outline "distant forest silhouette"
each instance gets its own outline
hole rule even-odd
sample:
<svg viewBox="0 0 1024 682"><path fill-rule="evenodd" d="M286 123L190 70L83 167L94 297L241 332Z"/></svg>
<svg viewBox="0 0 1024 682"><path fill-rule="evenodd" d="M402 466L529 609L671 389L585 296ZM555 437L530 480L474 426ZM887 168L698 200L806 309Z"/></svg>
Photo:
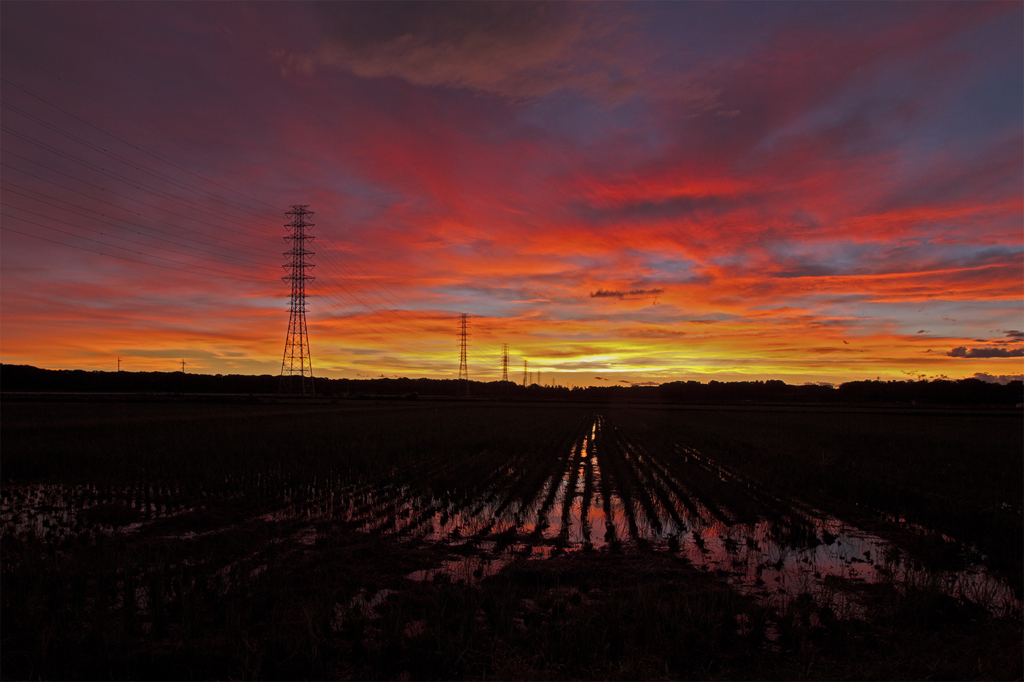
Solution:
<svg viewBox="0 0 1024 682"><path fill-rule="evenodd" d="M614 402L739 403L750 402L779 403L874 403L996 405L1015 405L1024 401L1024 384L1016 380L1004 385L970 378L961 380L875 381L853 381L834 387L826 385L790 385L778 380L733 382L670 382L655 386L621 386L574 388L532 385L527 387L509 382L470 382L470 399L559 400ZM194 394L225 394L263 396L277 394L280 378L275 375L213 375L176 372L115 372L72 370L48 370L25 365L2 364L0 368L0 389L5 393L65 392L69 393ZM456 398L458 383L455 379L399 378L349 379L314 378L318 397L411 399L426 398Z"/></svg>

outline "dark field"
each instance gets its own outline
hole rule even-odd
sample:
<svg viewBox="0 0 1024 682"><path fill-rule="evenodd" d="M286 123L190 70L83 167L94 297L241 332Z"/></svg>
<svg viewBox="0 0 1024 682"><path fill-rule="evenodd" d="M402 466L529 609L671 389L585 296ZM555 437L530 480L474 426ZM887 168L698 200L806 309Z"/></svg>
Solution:
<svg viewBox="0 0 1024 682"><path fill-rule="evenodd" d="M1020 410L657 406L343 401L337 405L3 403L1 505L2 678L811 678L1022 678L1024 423Z"/></svg>

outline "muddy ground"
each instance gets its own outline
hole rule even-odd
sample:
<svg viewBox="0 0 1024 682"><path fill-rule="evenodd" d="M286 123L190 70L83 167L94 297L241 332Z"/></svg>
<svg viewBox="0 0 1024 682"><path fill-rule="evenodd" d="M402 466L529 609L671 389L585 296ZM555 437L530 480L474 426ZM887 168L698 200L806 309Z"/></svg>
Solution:
<svg viewBox="0 0 1024 682"><path fill-rule="evenodd" d="M68 468L45 477L5 477L2 504L3 678L323 678L378 679L519 678L1020 678L1022 669L1020 589L975 546L882 509L811 504L713 451L714 446L654 421L664 413L566 407L516 410L512 425L503 411L471 412L476 431L453 438L450 429L468 417L464 406L366 410L357 413L318 411L305 417L319 429L316 441L288 454L257 430L277 433L271 414L230 418L132 411L108 417L112 430L78 406L63 414L4 415L5 470L32 471L26 444ZM340 456L319 455L336 427ZM357 427L364 435L355 446L350 436Z"/></svg>

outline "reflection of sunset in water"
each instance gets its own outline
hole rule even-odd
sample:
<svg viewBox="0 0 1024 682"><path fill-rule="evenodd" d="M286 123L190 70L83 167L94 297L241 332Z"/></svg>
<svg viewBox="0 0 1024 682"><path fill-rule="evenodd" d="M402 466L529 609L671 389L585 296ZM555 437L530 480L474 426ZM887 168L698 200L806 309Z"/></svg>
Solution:
<svg viewBox="0 0 1024 682"><path fill-rule="evenodd" d="M413 580L431 580L443 574L457 581L474 582L494 574L517 556L540 560L561 552L630 550L640 544L656 551L679 553L695 566L715 573L741 592L769 603L780 603L805 593L848 618L859 615L856 586L889 581L905 586L932 584L937 578L949 595L980 603L996 613L1020 612L1021 604L1010 586L993 578L979 564L934 575L897 546L797 502L769 499L754 481L747 480L691 448L680 448L675 460L690 468L682 469L655 453L646 453L601 417L595 418L568 448L551 454L549 474L523 467L494 471L484 492L470 497L428 495L413 486L352 484L333 493L332 503L302 513L302 519L340 519L367 533L380 533L447 548L455 554L436 567L411 574ZM10 491L0 507L3 534L58 537L79 525L73 503L94 494L90 487L43 486ZM690 489L706 474L743 495L760 498L774 517L740 523L719 501L703 497ZM190 511L175 504L173 491L165 490L150 512L163 518ZM284 510L267 516L267 522L295 518L295 511ZM311 526L298 541L313 546L317 537ZM440 463L424 464L424 471L436 470ZM690 478L678 474L690 470Z"/></svg>

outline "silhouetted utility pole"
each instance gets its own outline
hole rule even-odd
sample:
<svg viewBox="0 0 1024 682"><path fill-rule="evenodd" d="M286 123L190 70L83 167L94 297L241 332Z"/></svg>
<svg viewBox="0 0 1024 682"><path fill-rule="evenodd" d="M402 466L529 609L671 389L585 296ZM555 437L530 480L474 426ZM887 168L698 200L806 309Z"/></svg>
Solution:
<svg viewBox="0 0 1024 682"><path fill-rule="evenodd" d="M502 356L501 360L502 374L502 382L508 382L509 349L507 342L502 347Z"/></svg>
<svg viewBox="0 0 1024 682"><path fill-rule="evenodd" d="M291 205L292 210L285 213L293 219L287 226L291 232L283 238L292 246L284 255L290 260L283 266L289 274L281 278L291 284L290 315L279 385L279 393L315 395L306 321L306 302L305 283L315 279L306 272L314 267L307 259L315 253L307 249L307 243L315 238L308 230L315 225L307 220L313 215L306 205Z"/></svg>
<svg viewBox="0 0 1024 682"><path fill-rule="evenodd" d="M459 395L469 396L467 356L468 320L468 315L464 313L460 315L459 335L460 343L460 359L458 391Z"/></svg>
<svg viewBox="0 0 1024 682"><path fill-rule="evenodd" d="M117 371L120 372L121 370L121 356L118 356L117 361Z"/></svg>
<svg viewBox="0 0 1024 682"><path fill-rule="evenodd" d="M524 371L523 378L523 386L526 388L528 379L528 362L524 358L523 371Z"/></svg>

